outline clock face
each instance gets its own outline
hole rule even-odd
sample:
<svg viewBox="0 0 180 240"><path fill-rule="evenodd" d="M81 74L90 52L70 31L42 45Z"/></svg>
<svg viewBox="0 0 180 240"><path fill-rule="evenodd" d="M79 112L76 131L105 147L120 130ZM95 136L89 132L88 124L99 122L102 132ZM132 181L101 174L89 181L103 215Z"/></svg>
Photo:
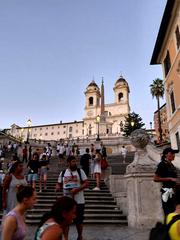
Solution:
<svg viewBox="0 0 180 240"><path fill-rule="evenodd" d="M93 111L88 111L87 114L88 116L92 116L93 115Z"/></svg>

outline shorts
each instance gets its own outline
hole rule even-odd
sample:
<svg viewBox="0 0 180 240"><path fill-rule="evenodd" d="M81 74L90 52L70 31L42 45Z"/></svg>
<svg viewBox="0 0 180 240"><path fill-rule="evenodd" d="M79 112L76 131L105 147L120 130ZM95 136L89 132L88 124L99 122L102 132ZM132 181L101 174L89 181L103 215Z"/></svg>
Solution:
<svg viewBox="0 0 180 240"><path fill-rule="evenodd" d="M82 224L84 220L84 216L85 204L77 204L76 218L74 219L74 223L77 224Z"/></svg>
<svg viewBox="0 0 180 240"><path fill-rule="evenodd" d="M37 181L38 179L38 174L36 173L31 173L29 174L28 175L28 182Z"/></svg>
<svg viewBox="0 0 180 240"><path fill-rule="evenodd" d="M40 175L42 176L43 175L47 175L48 169L47 171L47 167L44 167L40 169Z"/></svg>

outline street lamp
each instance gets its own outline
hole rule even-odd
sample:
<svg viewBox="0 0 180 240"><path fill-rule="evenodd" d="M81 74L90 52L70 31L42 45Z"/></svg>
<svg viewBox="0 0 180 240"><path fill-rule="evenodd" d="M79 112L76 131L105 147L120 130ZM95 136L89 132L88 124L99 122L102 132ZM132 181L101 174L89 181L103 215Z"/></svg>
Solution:
<svg viewBox="0 0 180 240"><path fill-rule="evenodd" d="M27 141L26 141L28 145L29 141L30 129L30 128L32 124L32 122L29 118L27 122L28 127L27 132Z"/></svg>
<svg viewBox="0 0 180 240"><path fill-rule="evenodd" d="M131 123L132 129L134 126L135 122L133 121L131 121Z"/></svg>
<svg viewBox="0 0 180 240"><path fill-rule="evenodd" d="M101 116L97 115L96 120L98 127L98 131L96 141L100 141L99 133L99 129L100 117Z"/></svg>

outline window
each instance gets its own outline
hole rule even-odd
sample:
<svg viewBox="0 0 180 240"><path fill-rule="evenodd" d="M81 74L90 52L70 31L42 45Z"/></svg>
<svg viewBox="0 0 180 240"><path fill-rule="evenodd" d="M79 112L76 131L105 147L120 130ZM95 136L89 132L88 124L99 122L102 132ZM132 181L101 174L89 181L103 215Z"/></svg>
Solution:
<svg viewBox="0 0 180 240"><path fill-rule="evenodd" d="M178 150L180 150L180 144L179 133L178 131L175 135L176 137L176 141Z"/></svg>
<svg viewBox="0 0 180 240"><path fill-rule="evenodd" d="M58 136L60 133L61 132L57 132Z"/></svg>
<svg viewBox="0 0 180 240"><path fill-rule="evenodd" d="M42 128L39 129L42 130Z"/></svg>
<svg viewBox="0 0 180 240"><path fill-rule="evenodd" d="M48 127L46 127L46 130L48 130Z"/></svg>
<svg viewBox="0 0 180 240"><path fill-rule="evenodd" d="M53 131L52 133L51 131L51 135L54 135Z"/></svg>
<svg viewBox="0 0 180 240"><path fill-rule="evenodd" d="M65 132L64 130L63 134L67 133Z"/></svg>
<svg viewBox="0 0 180 240"><path fill-rule="evenodd" d="M54 126L52 126L52 129L54 129Z"/></svg>
<svg viewBox="0 0 180 240"><path fill-rule="evenodd" d="M69 127L69 132L72 132L72 127L73 126Z"/></svg>
<svg viewBox="0 0 180 240"><path fill-rule="evenodd" d="M118 95L118 100L119 102L123 100L123 93L121 91Z"/></svg>
<svg viewBox="0 0 180 240"><path fill-rule="evenodd" d="M171 65L169 52L168 50L165 58L164 61L164 65L165 77L167 75L171 67Z"/></svg>
<svg viewBox="0 0 180 240"><path fill-rule="evenodd" d="M180 35L179 28L178 25L175 32L176 38L177 49L179 49L180 45Z"/></svg>
<svg viewBox="0 0 180 240"><path fill-rule="evenodd" d="M92 105L93 105L93 97L90 97L89 100L89 106Z"/></svg>
<svg viewBox="0 0 180 240"><path fill-rule="evenodd" d="M174 97L174 93L175 92L171 91L170 96L171 105L172 113L174 113L176 109Z"/></svg>
<svg viewBox="0 0 180 240"><path fill-rule="evenodd" d="M47 134L49 133L45 133L45 136L49 135Z"/></svg>
<svg viewBox="0 0 180 240"><path fill-rule="evenodd" d="M66 126L63 126L63 128L66 128Z"/></svg>

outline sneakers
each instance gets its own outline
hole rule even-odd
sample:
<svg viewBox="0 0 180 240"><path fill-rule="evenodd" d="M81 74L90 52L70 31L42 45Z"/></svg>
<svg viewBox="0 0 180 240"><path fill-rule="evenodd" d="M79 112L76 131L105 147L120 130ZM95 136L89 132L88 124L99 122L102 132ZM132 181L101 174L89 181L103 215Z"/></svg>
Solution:
<svg viewBox="0 0 180 240"><path fill-rule="evenodd" d="M101 189L99 187L96 187L91 190L98 191Z"/></svg>

